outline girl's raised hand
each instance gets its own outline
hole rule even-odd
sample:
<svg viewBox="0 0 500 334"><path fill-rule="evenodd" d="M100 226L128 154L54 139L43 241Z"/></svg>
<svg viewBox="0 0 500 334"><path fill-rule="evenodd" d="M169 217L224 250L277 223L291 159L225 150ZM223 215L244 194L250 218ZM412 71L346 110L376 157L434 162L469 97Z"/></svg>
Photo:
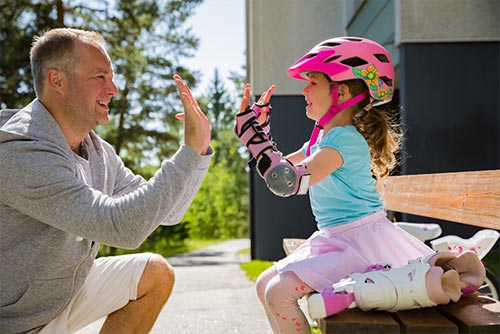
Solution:
<svg viewBox="0 0 500 334"><path fill-rule="evenodd" d="M269 103L273 93L276 88L275 85L271 85L265 92L263 92L256 103L260 105L265 105ZM238 113L242 113L249 106L250 94L250 84L246 84L245 87L243 96L239 111ZM265 113L261 113L258 118L259 123L262 124L266 121L266 117Z"/></svg>

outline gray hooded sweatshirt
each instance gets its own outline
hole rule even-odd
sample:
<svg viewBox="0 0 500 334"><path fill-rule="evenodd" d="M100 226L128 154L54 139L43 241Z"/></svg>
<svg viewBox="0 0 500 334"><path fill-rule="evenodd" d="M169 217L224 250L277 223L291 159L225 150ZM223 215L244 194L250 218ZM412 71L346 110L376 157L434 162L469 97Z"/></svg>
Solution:
<svg viewBox="0 0 500 334"><path fill-rule="evenodd" d="M60 314L83 284L96 256L99 243L122 248L136 248L159 224L170 225L180 222L198 189L207 170L213 152L202 157L187 146L182 146L171 159L164 161L154 177L147 182L125 167L110 145L91 132L84 141L83 147L87 154L87 159L77 156L70 148L57 123L39 100L35 100L22 110L0 110L0 334L36 333L46 324Z"/></svg>

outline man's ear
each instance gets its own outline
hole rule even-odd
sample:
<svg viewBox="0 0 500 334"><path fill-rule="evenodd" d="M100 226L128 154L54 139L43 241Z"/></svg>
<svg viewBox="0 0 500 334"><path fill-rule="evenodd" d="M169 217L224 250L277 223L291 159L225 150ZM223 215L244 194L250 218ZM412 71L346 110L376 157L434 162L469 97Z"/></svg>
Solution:
<svg viewBox="0 0 500 334"><path fill-rule="evenodd" d="M51 69L47 71L46 84L51 89L58 92L62 92L66 84L66 76L61 72L55 69Z"/></svg>

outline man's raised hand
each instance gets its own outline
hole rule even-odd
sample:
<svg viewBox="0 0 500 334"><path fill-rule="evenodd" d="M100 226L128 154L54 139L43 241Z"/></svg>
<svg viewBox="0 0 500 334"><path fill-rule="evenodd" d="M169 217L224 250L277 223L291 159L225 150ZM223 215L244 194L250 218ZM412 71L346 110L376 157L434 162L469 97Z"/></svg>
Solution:
<svg viewBox="0 0 500 334"><path fill-rule="evenodd" d="M176 118L182 120L184 123L184 142L186 146L188 146L201 155L207 154L210 141L210 125L208 119L199 106L192 94L188 86L179 75L175 74L174 78L183 105L184 113L176 114Z"/></svg>

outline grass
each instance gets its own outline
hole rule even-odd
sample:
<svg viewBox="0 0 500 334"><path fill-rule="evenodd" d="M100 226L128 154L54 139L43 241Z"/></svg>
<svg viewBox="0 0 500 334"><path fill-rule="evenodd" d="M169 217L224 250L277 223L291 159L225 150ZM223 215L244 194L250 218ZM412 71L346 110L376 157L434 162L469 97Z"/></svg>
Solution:
<svg viewBox="0 0 500 334"><path fill-rule="evenodd" d="M267 261L255 260L251 260L253 261L242 263L241 265L241 269L245 272L247 277L252 281L255 282L258 276L265 270L273 265L273 262Z"/></svg>
<svg viewBox="0 0 500 334"><path fill-rule="evenodd" d="M242 255L249 255L251 253L251 249L249 248L244 249L240 250L237 254Z"/></svg>
<svg viewBox="0 0 500 334"><path fill-rule="evenodd" d="M263 271L272 266L274 262L270 261L254 260L250 260L252 261L242 263L240 266L245 273L249 280L255 282L258 277ZM239 250L238 255L249 255L251 252L250 248Z"/></svg>

